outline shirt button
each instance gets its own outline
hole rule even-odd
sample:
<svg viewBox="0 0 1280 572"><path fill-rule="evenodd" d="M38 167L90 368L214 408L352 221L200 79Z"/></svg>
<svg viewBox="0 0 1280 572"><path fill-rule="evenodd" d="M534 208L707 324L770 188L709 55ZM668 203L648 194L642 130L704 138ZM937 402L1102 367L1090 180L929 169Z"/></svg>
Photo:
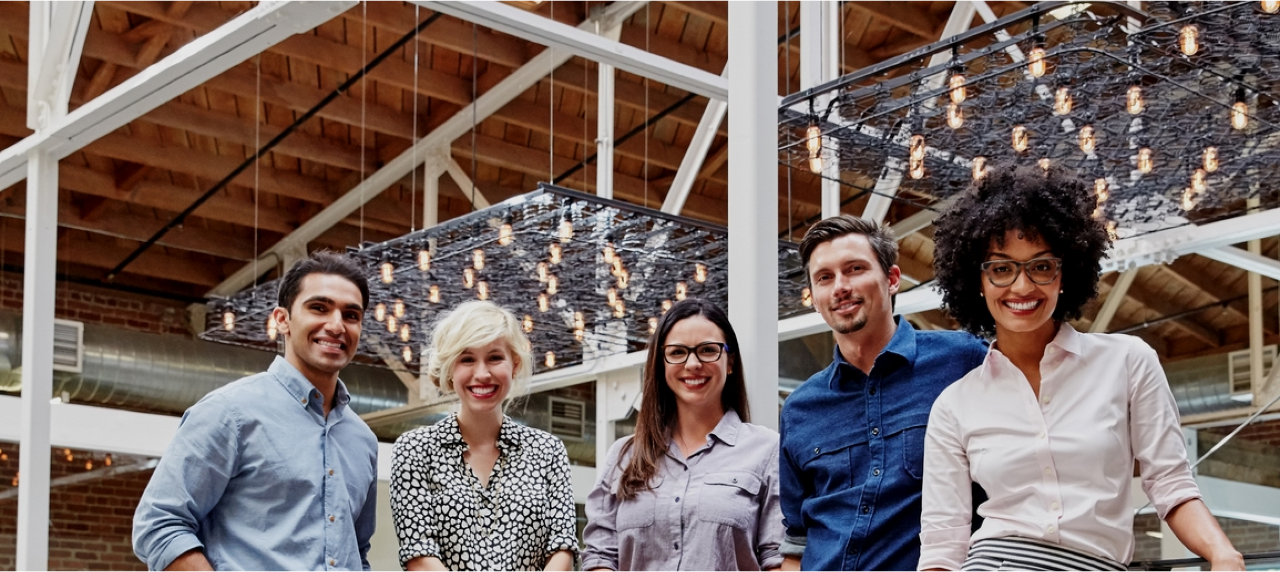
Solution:
<svg viewBox="0 0 1280 572"><path fill-rule="evenodd" d="M872 386L869 390L869 394L871 395L875 395L877 390L873 387Z"/></svg>
<svg viewBox="0 0 1280 572"><path fill-rule="evenodd" d="M820 454L820 448L816 447L814 449L814 454Z"/></svg>
<svg viewBox="0 0 1280 572"><path fill-rule="evenodd" d="M1059 507L1060 506L1058 502L1057 503L1056 501L1051 504L1051 509L1053 510L1057 510Z"/></svg>
<svg viewBox="0 0 1280 572"><path fill-rule="evenodd" d="M673 543L673 547L678 550L679 548L679 543L677 542L675 543Z"/></svg>
<svg viewBox="0 0 1280 572"><path fill-rule="evenodd" d="M1044 432L1040 432L1038 436L1038 438L1042 440L1045 439L1046 435L1046 433Z"/></svg>
<svg viewBox="0 0 1280 572"><path fill-rule="evenodd" d="M679 497L675 497L674 501L677 503L681 500L680 499Z"/></svg>
<svg viewBox="0 0 1280 572"><path fill-rule="evenodd" d="M878 476L881 474L881 470L878 468L872 470L873 477L874 476Z"/></svg>
<svg viewBox="0 0 1280 572"><path fill-rule="evenodd" d="M732 478L732 483L736 484L739 481L735 478Z"/></svg>
<svg viewBox="0 0 1280 572"><path fill-rule="evenodd" d="M335 516L330 514L328 518L330 522L334 522L335 520Z"/></svg>
<svg viewBox="0 0 1280 572"><path fill-rule="evenodd" d="M1052 533L1056 531L1056 527L1053 525L1049 525L1046 529L1047 532Z"/></svg>
<svg viewBox="0 0 1280 572"><path fill-rule="evenodd" d="M300 401L302 404L306 404L307 403L307 399L304 397L305 398L301 398Z"/></svg>
<svg viewBox="0 0 1280 572"><path fill-rule="evenodd" d="M1049 404L1050 402L1050 398L1046 395L1047 396L1042 396L1041 401L1045 404Z"/></svg>
<svg viewBox="0 0 1280 572"><path fill-rule="evenodd" d="M1044 473L1047 475L1052 473L1050 472L1052 472L1050 467L1044 467Z"/></svg>
<svg viewBox="0 0 1280 572"><path fill-rule="evenodd" d="M334 471L333 469L329 469L328 474L329 476L333 476L334 475Z"/></svg>
<svg viewBox="0 0 1280 572"><path fill-rule="evenodd" d="M872 427L871 434L874 436L879 434L879 430L878 427L874 427L873 429Z"/></svg>
<svg viewBox="0 0 1280 572"><path fill-rule="evenodd" d="M329 560L329 565L332 566L336 566L336 560L332 559Z"/></svg>
<svg viewBox="0 0 1280 572"><path fill-rule="evenodd" d="M862 504L861 509L862 514L868 514L870 510L868 505L863 505Z"/></svg>

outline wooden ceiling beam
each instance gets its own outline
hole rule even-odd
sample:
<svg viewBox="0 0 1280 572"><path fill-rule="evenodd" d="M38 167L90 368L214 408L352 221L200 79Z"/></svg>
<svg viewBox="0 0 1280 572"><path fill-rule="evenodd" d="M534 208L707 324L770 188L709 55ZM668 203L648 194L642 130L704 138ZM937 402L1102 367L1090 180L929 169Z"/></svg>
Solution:
<svg viewBox="0 0 1280 572"><path fill-rule="evenodd" d="M1178 313L1185 309L1173 303L1163 296L1150 291L1136 279L1125 294L1125 303L1141 307L1153 312L1158 316L1165 316ZM1174 327L1210 346L1220 346L1222 341L1220 334L1191 317L1169 321ZM1110 282L1106 282L1108 292L1110 288ZM1113 319L1113 329L1120 329L1116 327ZM1109 279L1114 282L1114 277Z"/></svg>
<svg viewBox="0 0 1280 572"><path fill-rule="evenodd" d="M510 68L519 68L540 49L527 49L527 44L514 36L496 33L486 28L477 29L473 39L473 27L471 23L447 16L436 21L417 39L428 46L438 46L465 55L475 54L481 59ZM407 33L412 29L415 18L415 7L396 2L371 2L348 11L340 16L358 24L364 20L373 26L400 35ZM434 13L430 10L422 9L417 16L424 19ZM367 8L367 21L361 18ZM410 46L406 51L413 52ZM424 48L421 53L428 53Z"/></svg>
<svg viewBox="0 0 1280 572"><path fill-rule="evenodd" d="M896 27L932 42L938 40L944 23L912 2L851 2L846 4L891 24Z"/></svg>
<svg viewBox="0 0 1280 572"><path fill-rule="evenodd" d="M141 255L123 273L132 275L155 278L205 287L211 287L221 281L222 275L217 265L190 258L180 257L165 253L160 249L151 249ZM59 262L79 264L107 271L130 254L134 247L119 244L117 239L105 237L101 240L89 240L64 236L58 240L57 257ZM5 225L3 232L5 247L8 252L20 254L24 252L25 229L20 225Z"/></svg>
<svg viewBox="0 0 1280 572"><path fill-rule="evenodd" d="M1233 298L1245 293L1245 292L1232 293L1225 290L1222 284L1212 280L1206 279L1202 272L1193 266L1188 257L1182 257L1162 267L1163 273L1187 287L1197 290L1216 300L1223 300ZM1224 309L1239 321L1248 322L1247 301L1242 301L1227 304Z"/></svg>

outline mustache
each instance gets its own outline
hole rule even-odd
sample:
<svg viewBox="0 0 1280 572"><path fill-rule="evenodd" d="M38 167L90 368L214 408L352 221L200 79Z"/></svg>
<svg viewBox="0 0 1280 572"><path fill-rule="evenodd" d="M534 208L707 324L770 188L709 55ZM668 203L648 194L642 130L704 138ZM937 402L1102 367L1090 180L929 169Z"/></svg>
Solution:
<svg viewBox="0 0 1280 572"><path fill-rule="evenodd" d="M843 297L834 298L832 306L839 305L848 302L862 303L865 302L865 297L859 296L847 296Z"/></svg>

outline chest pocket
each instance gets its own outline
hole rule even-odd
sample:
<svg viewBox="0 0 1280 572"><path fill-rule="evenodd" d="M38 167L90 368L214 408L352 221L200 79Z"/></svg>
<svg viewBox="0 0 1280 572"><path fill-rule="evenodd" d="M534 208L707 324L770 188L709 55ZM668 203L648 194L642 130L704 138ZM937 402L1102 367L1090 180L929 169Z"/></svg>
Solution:
<svg viewBox="0 0 1280 572"><path fill-rule="evenodd" d="M704 479L698 506L698 517L702 520L721 524L748 531L753 527L759 507L758 499L763 483L760 477L748 471L728 471L708 474Z"/></svg>
<svg viewBox="0 0 1280 572"><path fill-rule="evenodd" d="M926 435L928 415L913 416L904 423L904 427L899 438L904 470L910 476L915 479L922 479L924 458L924 440Z"/></svg>
<svg viewBox="0 0 1280 572"><path fill-rule="evenodd" d="M855 486L860 486L865 480L865 471L860 469L867 464L867 439L865 435L851 436L847 435L833 435L820 442L805 445L796 453L796 460L807 477L814 485L816 493L820 496L841 492Z"/></svg>
<svg viewBox="0 0 1280 572"><path fill-rule="evenodd" d="M655 521L658 493L664 479L661 475L656 475L651 481L652 490L640 492L635 498L619 503L616 515L615 525L618 531L647 527L652 526ZM612 492L616 494L617 490L616 485Z"/></svg>

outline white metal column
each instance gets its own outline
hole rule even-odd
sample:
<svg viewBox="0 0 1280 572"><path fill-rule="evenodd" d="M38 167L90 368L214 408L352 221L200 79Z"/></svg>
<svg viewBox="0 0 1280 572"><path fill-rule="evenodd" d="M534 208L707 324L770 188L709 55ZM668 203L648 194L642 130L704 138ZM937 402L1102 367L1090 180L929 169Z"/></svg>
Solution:
<svg viewBox="0 0 1280 572"><path fill-rule="evenodd" d="M829 0L800 3L801 34L800 39L800 89L805 90L836 78L839 72L839 3ZM838 155L838 141L823 141L826 152L832 155L825 163L822 182L821 204L823 218L839 215L840 208L840 185L838 181L840 174ZM826 109L827 97L817 99L815 105L818 110Z"/></svg>
<svg viewBox="0 0 1280 572"><path fill-rule="evenodd" d="M729 139L728 261L729 265L729 304L738 336L754 423L777 429L778 414L777 257L778 204L777 121L777 49L775 45L778 11L776 2L730 2L729 7L729 83L732 100L728 114L730 132L740 134Z"/></svg>
<svg viewBox="0 0 1280 572"><path fill-rule="evenodd" d="M614 94L615 73L614 66L604 63L598 63L597 121L598 133L596 141L596 174L597 196L608 199L613 199L613 164Z"/></svg>
<svg viewBox="0 0 1280 572"><path fill-rule="evenodd" d="M28 155L26 230L24 249L22 367L22 424L20 446L16 569L35 570L47 569L49 528L50 452L50 396L52 392L53 337L57 245L58 161L45 151L37 148Z"/></svg>

